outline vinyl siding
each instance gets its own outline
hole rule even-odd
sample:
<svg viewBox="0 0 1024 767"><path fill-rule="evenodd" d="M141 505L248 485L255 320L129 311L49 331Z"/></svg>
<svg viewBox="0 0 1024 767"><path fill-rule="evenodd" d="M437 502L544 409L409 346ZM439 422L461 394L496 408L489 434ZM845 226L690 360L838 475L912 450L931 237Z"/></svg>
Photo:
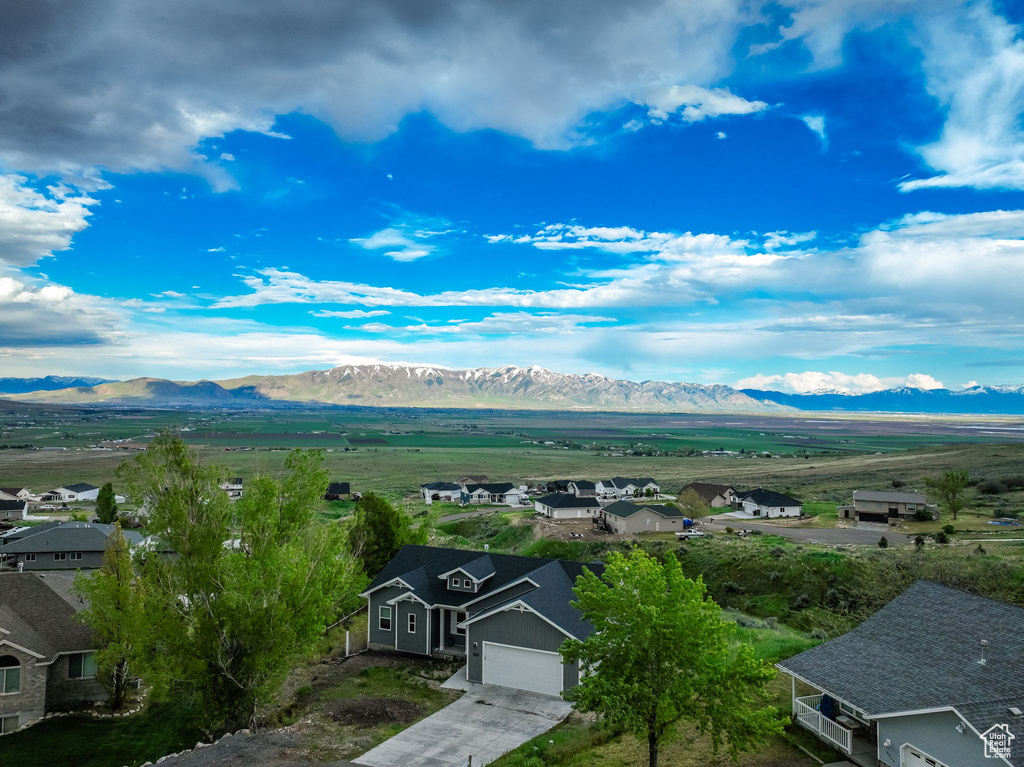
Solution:
<svg viewBox="0 0 1024 767"><path fill-rule="evenodd" d="M431 649L428 642L427 609L419 602L411 600L403 600L395 604L397 621L396 625L397 635L397 649L401 651L425 655L429 655ZM408 628L410 614L415 616L415 632L409 633Z"/></svg>
<svg viewBox="0 0 1024 767"><path fill-rule="evenodd" d="M893 767L900 767L900 749L902 745L908 743L950 767L997 767L1005 763L984 756L984 743L972 729L964 724L964 733L957 732L956 726L963 721L953 711L912 716L878 719L879 758L881 763ZM883 745L887 738L892 742L888 748Z"/></svg>
<svg viewBox="0 0 1024 767"><path fill-rule="evenodd" d="M481 682L482 677L482 646L485 641L533 649L557 652L567 636L542 619L530 613L516 610L505 610L468 626L468 644L467 653L468 661L467 678L471 681ZM563 690L578 684L578 671L575 664L563 664Z"/></svg>
<svg viewBox="0 0 1024 767"><path fill-rule="evenodd" d="M54 552L37 552L35 561L24 562L24 570L56 570L97 569L103 566L103 552L82 552L82 558L74 560L70 558L70 552L68 552L68 558L63 560L54 560ZM24 561L25 554L17 554L17 561Z"/></svg>
<svg viewBox="0 0 1024 767"><path fill-rule="evenodd" d="M617 533L636 534L641 533L683 530L682 517L665 518L648 510L643 510L625 518L621 518L611 514L607 515L608 525Z"/></svg>
<svg viewBox="0 0 1024 767"><path fill-rule="evenodd" d="M395 641L396 611L392 604L392 630L388 632L379 630L379 607L387 604L388 600L395 598L407 590L400 586L391 586L382 588L370 594L369 599L369 646L384 646L388 648L395 648Z"/></svg>

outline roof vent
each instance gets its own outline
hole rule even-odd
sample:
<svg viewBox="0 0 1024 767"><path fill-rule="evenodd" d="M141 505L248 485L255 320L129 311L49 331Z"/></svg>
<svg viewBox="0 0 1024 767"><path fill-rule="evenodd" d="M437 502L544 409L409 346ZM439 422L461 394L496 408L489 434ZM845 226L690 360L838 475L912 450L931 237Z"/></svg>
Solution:
<svg viewBox="0 0 1024 767"><path fill-rule="evenodd" d="M981 665L986 665L987 662L985 656L985 647L989 644L988 640L983 639L980 640L981 644L981 659L977 662Z"/></svg>
<svg viewBox="0 0 1024 767"><path fill-rule="evenodd" d="M1018 718L1024 716L1024 711L1017 707L1010 707L1008 710L1011 715Z"/></svg>

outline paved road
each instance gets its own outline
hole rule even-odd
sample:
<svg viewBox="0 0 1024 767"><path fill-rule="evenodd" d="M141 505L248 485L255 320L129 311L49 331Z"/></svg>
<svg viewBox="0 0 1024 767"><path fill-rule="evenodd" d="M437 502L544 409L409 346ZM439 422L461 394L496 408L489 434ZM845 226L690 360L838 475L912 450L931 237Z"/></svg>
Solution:
<svg viewBox="0 0 1024 767"><path fill-rule="evenodd" d="M737 530L743 529L758 530L766 534L778 535L794 541L834 545L839 544L875 545L883 534L891 545L913 543L913 536L889 531L885 532L852 528L808 528L786 527L762 524L755 524L746 519L722 515L704 520L700 529L713 532L724 532L726 526L730 526Z"/></svg>
<svg viewBox="0 0 1024 767"><path fill-rule="evenodd" d="M572 707L560 698L490 685L474 685L469 691L450 705L406 729L354 760L355 764L371 767L455 767L464 763L468 755L473 755L473 765L486 765L505 753L552 728L570 713Z"/></svg>

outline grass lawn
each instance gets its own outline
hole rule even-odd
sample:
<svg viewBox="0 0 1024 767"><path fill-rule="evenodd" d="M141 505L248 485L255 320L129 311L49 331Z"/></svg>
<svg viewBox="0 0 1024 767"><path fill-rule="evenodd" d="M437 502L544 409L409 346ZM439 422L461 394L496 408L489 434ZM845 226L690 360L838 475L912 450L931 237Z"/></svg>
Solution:
<svg viewBox="0 0 1024 767"><path fill-rule="evenodd" d="M188 748L205 739L202 733L189 722L188 712L167 706L151 705L131 717L119 719L95 719L84 716L62 717L41 722L23 731L5 736L0 741L0 764L22 767L53 767L57 765L73 765L77 767L120 767L124 765L140 765L148 761L155 761L162 756Z"/></svg>

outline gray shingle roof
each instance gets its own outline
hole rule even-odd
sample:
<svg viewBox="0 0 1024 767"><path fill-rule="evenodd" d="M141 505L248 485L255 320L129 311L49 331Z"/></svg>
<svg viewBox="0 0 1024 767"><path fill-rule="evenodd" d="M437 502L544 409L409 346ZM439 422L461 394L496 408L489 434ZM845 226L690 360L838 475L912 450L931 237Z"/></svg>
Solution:
<svg viewBox="0 0 1024 767"><path fill-rule="evenodd" d="M64 522L51 527L44 525L45 529L10 542L3 547L4 554L31 553L105 551L107 538L114 529L113 525L79 522ZM122 532L129 544L136 545L142 541L142 535L136 531L128 530Z"/></svg>
<svg viewBox="0 0 1024 767"><path fill-rule="evenodd" d="M760 506L777 507L802 505L801 501L774 491L759 488L741 496L741 500L750 500Z"/></svg>
<svg viewBox="0 0 1024 767"><path fill-rule="evenodd" d="M624 488L629 485L632 485L638 487L643 487L649 484L658 484L654 479L649 477L641 478L635 478L613 477L610 483L617 488Z"/></svg>
<svg viewBox="0 0 1024 767"><path fill-rule="evenodd" d="M707 502L711 502L717 496L724 496L732 489L730 486L710 483L692 482L681 488L680 493L684 492L688 489L692 489L700 497Z"/></svg>
<svg viewBox="0 0 1024 767"><path fill-rule="evenodd" d="M869 716L949 706L977 705L1005 699L1022 700L1024 690L1024 608L924 581L920 581L850 632L777 664L781 669L799 677L866 712ZM987 640L985 664L980 664L983 640ZM970 708L978 717L983 709Z"/></svg>
<svg viewBox="0 0 1024 767"><path fill-rule="evenodd" d="M628 518L641 511L647 509L665 518L674 517L684 517L682 513L677 507L670 505L644 504L639 505L625 500L620 500L606 506L603 510L606 514L610 514L622 518Z"/></svg>
<svg viewBox="0 0 1024 767"><path fill-rule="evenodd" d="M495 566L489 554L486 554L469 562L460 568L465 573L477 581L481 581L495 574Z"/></svg>
<svg viewBox="0 0 1024 767"><path fill-rule="evenodd" d="M41 533L59 526L64 523L60 521L53 521L29 527L16 528L0 538L0 544L7 545L19 540Z"/></svg>
<svg viewBox="0 0 1024 767"><path fill-rule="evenodd" d="M325 495L342 495L350 493L350 483L346 482L330 482L326 491Z"/></svg>
<svg viewBox="0 0 1024 767"><path fill-rule="evenodd" d="M44 656L39 662L48 662L54 659L58 653L66 652L87 651L91 649L91 630L74 619L75 609L43 581L38 575L31 573L0 573L0 627L10 634L0 634L0 642L7 641Z"/></svg>
<svg viewBox="0 0 1024 767"><path fill-rule="evenodd" d="M923 504L927 501L922 494L881 491L857 490L853 494L853 500L858 500L879 502L908 503L918 503Z"/></svg>
<svg viewBox="0 0 1024 767"><path fill-rule="evenodd" d="M88 492L89 491L98 489L97 487L87 483L75 483L75 484L64 486L65 489L78 493Z"/></svg>
<svg viewBox="0 0 1024 767"><path fill-rule="evenodd" d="M555 493L536 499L538 503L554 508L600 508L600 502L595 498L580 497L559 493Z"/></svg>
<svg viewBox="0 0 1024 767"><path fill-rule="evenodd" d="M510 483L492 483L488 484L466 484L466 491L472 494L476 491L481 489L490 494L504 494L516 488Z"/></svg>
<svg viewBox="0 0 1024 767"><path fill-rule="evenodd" d="M596 484L594 482L587 480L577 480L572 482L578 490L593 490L596 488Z"/></svg>
<svg viewBox="0 0 1024 767"><path fill-rule="evenodd" d="M440 481L421 485L421 487L428 490L445 491L452 491L461 489L460 485L448 482Z"/></svg>
<svg viewBox="0 0 1024 767"><path fill-rule="evenodd" d="M20 511L25 509L27 505L27 502L23 500L0 500L0 511Z"/></svg>

